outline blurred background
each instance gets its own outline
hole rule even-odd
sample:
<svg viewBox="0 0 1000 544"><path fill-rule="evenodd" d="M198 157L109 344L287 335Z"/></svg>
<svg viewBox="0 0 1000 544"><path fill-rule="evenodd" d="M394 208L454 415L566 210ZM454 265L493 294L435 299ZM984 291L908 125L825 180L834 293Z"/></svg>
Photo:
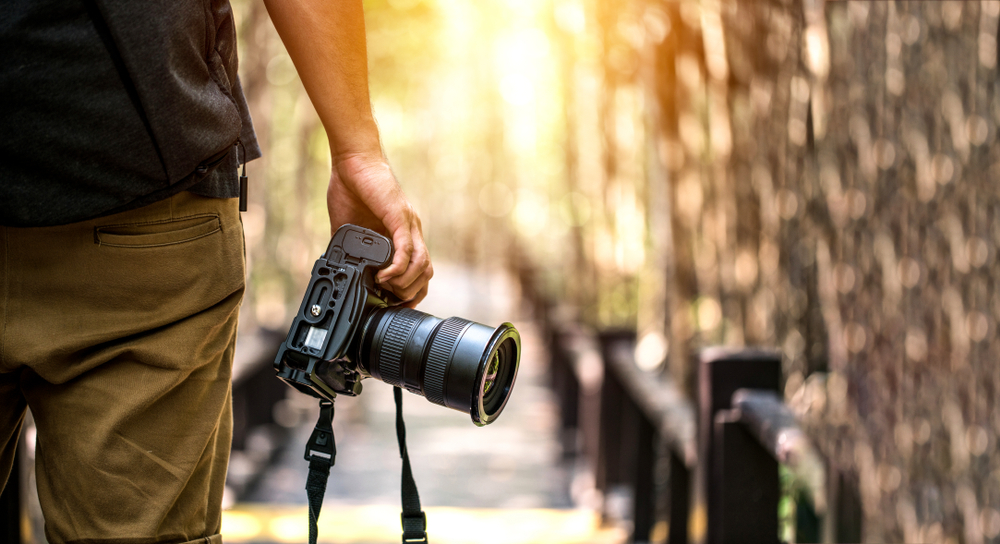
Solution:
<svg viewBox="0 0 1000 544"><path fill-rule="evenodd" d="M810 473L794 455L771 451L780 498L770 512L782 541L1000 543L1000 336L1000 191L1000 96L996 91L1000 1L828 2L814 0L365 0L371 91L387 157L421 217L437 273L422 311L498 324L510 320L521 330L525 346L517 386L502 418L486 428L475 428L466 416L406 394L411 459L434 542L720 542L720 522L706 502L706 431L697 406L705 406L704 347L762 348L779 362L773 393L820 468ZM265 157L249 164L250 207L243 217L250 274L243 310L234 389L237 426L226 500L225 537L231 542L305 542L305 463L300 452L318 413L313 402L274 379L270 364L330 233L324 200L330 165L325 134L260 1L233 0L241 46L241 75ZM339 452L320 522L321 542L397 542L399 471L390 387L368 380L362 397L338 400L335 428Z"/></svg>

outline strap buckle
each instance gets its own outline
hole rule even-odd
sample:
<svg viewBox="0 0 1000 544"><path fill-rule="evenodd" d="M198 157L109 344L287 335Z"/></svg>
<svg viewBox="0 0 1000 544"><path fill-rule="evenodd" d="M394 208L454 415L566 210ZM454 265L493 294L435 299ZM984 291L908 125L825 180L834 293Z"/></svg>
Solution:
<svg viewBox="0 0 1000 544"><path fill-rule="evenodd" d="M414 514L401 513L401 523L403 531L402 540L402 544L427 544L428 542L426 531L426 517L425 512L421 511Z"/></svg>
<svg viewBox="0 0 1000 544"><path fill-rule="evenodd" d="M336 450L332 427L333 411L333 402L326 400L320 400L320 406L321 410L319 419L306 445L304 458L311 463L318 462L333 465L335 461Z"/></svg>

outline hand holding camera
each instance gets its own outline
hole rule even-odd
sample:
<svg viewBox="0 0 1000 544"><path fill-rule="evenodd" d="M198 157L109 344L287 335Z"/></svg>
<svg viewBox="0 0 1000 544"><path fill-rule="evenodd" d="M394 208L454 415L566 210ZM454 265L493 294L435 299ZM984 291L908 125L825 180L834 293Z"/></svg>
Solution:
<svg viewBox="0 0 1000 544"><path fill-rule="evenodd" d="M518 369L521 349L519 332L508 322L493 328L458 317L442 319L410 308L390 305L390 296L375 280L375 273L391 264L394 251L389 239L371 230L354 225L343 225L334 235L326 251L314 265L310 282L285 341L279 349L275 362L277 376L299 391L318 398L332 400L337 394L355 396L361 392L361 379L371 377L425 397L433 403L469 413L474 423L480 426L493 422L504 408L512 390Z"/></svg>
<svg viewBox="0 0 1000 544"><path fill-rule="evenodd" d="M367 227L387 235L392 240L396 250L391 263L377 273L376 280L404 301L403 305L413 308L426 296L428 283L434 273L428 251L424 243L420 218L404 195L380 150L376 147L376 152L334 155L334 165L327 193L327 204L333 233L339 225L352 224Z"/></svg>

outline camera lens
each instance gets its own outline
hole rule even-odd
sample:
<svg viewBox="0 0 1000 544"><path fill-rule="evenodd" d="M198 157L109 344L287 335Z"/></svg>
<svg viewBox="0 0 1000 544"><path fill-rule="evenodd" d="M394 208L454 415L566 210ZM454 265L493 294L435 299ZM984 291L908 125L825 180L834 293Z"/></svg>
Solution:
<svg viewBox="0 0 1000 544"><path fill-rule="evenodd" d="M494 328L458 317L442 319L413 309L394 307L377 309L368 318L359 354L359 365L372 377L426 397L431 402L468 413L475 424L482 426L493 422L503 409L510 395L516 376L520 355L520 335L510 322Z"/></svg>
<svg viewBox="0 0 1000 544"><path fill-rule="evenodd" d="M492 357L486 371L486 375L484 379L484 384L483 389L484 395L489 395L498 373L499 365L499 354Z"/></svg>

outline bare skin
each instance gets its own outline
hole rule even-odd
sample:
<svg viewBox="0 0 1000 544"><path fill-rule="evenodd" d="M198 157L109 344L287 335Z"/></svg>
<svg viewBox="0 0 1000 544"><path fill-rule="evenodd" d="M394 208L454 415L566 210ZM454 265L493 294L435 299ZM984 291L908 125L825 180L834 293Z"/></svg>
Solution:
<svg viewBox="0 0 1000 544"><path fill-rule="evenodd" d="M368 88L367 55L362 0L265 0L265 5L328 135L331 150L332 168L327 198L332 234L341 224L352 223L381 232L393 240L395 251L393 262L378 273L376 279L410 307L416 306L426 295L433 269L423 237L420 219L402 191L385 158L372 112Z"/></svg>

